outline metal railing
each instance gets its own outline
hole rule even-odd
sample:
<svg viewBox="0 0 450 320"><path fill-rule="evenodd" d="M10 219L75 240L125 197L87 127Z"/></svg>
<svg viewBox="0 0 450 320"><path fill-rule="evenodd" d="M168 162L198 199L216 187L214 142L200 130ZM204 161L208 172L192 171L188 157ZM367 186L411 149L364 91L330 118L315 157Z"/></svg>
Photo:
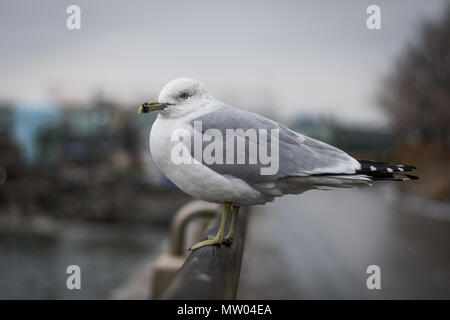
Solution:
<svg viewBox="0 0 450 320"><path fill-rule="evenodd" d="M247 216L242 208L237 220L234 241L232 245L211 246L203 247L191 252L181 267L174 275L161 296L156 298L167 299L233 299L236 297L244 245ZM175 219L172 225L171 248L171 254L181 254L182 250L182 245L180 240L182 236L181 227L174 230L175 226L185 226L190 218L187 217L209 215L213 212L218 212L211 205L208 207L197 205L182 209ZM202 239L206 239L208 234L215 235L218 229L218 220L214 218L214 227L208 228Z"/></svg>

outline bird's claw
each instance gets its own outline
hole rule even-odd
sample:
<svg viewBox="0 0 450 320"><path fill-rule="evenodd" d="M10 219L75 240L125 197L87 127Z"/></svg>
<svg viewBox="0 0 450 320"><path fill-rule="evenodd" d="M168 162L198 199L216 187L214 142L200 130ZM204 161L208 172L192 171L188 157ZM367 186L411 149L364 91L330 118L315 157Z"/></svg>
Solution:
<svg viewBox="0 0 450 320"><path fill-rule="evenodd" d="M230 246L233 244L233 237L228 237L226 238L221 242L225 245Z"/></svg>
<svg viewBox="0 0 450 320"><path fill-rule="evenodd" d="M200 248L205 246L220 245L222 244L223 240L218 237L214 237L210 238L208 236L208 240L206 240L199 242L191 247L191 248L188 250L193 251Z"/></svg>

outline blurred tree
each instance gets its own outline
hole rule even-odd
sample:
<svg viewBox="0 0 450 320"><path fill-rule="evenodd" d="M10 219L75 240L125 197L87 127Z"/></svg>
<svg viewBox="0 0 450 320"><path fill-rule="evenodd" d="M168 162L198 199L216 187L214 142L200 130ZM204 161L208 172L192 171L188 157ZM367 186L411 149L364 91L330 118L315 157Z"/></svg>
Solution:
<svg viewBox="0 0 450 320"><path fill-rule="evenodd" d="M433 142L450 144L450 3L448 3L443 17L435 21L427 21L423 23L418 40L407 48L399 58L393 71L386 80L379 96L381 105L385 108L391 117L397 134L401 139L417 143L426 143Z"/></svg>
<svg viewBox="0 0 450 320"><path fill-rule="evenodd" d="M3 102L0 102L0 187L6 180L6 178L10 179L19 176L23 173L23 163L22 154L20 146L11 136L11 132L13 125L13 113L11 104Z"/></svg>

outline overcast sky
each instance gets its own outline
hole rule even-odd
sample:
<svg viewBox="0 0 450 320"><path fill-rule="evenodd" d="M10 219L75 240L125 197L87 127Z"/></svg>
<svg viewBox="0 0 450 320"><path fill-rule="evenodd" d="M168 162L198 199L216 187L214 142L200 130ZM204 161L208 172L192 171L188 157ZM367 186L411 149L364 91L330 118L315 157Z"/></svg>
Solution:
<svg viewBox="0 0 450 320"><path fill-rule="evenodd" d="M395 58L408 43L414 40L421 22L427 18L435 19L441 16L446 0L418 1L264 1L195 0L159 1L56 1L31 1L2 0L0 4L0 100L32 100L46 98L50 93L68 99L85 101L99 88L110 98L134 105L156 96L165 83L182 75L200 80L217 98L254 111L263 106L272 110L281 120L302 113L322 113L335 116L342 120L383 123L384 116L375 99L376 91L384 75L389 71ZM382 30L369 31L366 27L366 9L371 3L381 6ZM66 7L74 3L81 7L81 30L71 31L66 28Z"/></svg>

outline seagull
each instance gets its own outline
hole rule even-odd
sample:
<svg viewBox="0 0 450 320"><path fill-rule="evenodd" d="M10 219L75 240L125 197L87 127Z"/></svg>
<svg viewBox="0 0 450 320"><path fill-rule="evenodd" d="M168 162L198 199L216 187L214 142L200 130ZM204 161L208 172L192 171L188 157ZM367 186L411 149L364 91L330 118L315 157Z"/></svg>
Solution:
<svg viewBox="0 0 450 320"><path fill-rule="evenodd" d="M322 190L368 185L374 181L383 180L403 181L418 178L405 172L416 170L415 166L366 160L357 160L341 150L330 145L291 130L282 124L254 113L230 106L214 98L200 82L187 78L179 78L168 83L161 91L157 101L145 103L139 107L138 114L150 113L154 111L159 113L151 129L149 140L151 155L158 168L180 189L191 196L205 201L223 204L223 211L219 228L217 234L192 246L191 250L214 245L232 245L237 215L240 207L267 203L282 195L291 194L300 194L306 191L315 189ZM225 225L230 214L232 214L229 230L225 236Z"/></svg>

